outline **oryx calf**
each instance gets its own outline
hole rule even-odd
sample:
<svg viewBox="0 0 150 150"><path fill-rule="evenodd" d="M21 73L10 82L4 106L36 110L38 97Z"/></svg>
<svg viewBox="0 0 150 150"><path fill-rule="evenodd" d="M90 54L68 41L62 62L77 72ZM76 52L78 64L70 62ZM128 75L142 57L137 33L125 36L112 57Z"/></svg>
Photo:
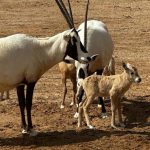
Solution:
<svg viewBox="0 0 150 150"><path fill-rule="evenodd" d="M79 110L78 123L78 127L82 126L81 125L82 117L82 113L84 110L84 113L87 125L89 128L93 128L93 127L90 122L88 114L88 109L90 105L96 96L101 96L105 97L106 96L110 96L111 102L112 117L111 121L111 125L113 128L117 128L115 124L115 118L116 110L118 111L118 115L119 121L120 126L124 126L123 121L122 123L121 106L121 99L123 95L127 92L130 87L134 82L137 83L141 82L141 79L136 68L131 65L132 64L126 63L128 64L123 63L122 65L124 69L124 72L121 74L114 75L108 76L92 75L88 77L83 80L80 80L80 89L78 92L83 89L85 92L87 99L79 104ZM77 97L78 95L80 93L77 93Z"/></svg>
<svg viewBox="0 0 150 150"><path fill-rule="evenodd" d="M73 97L72 101L70 105L71 106L75 104L76 92L77 88L76 81L76 70L75 65L70 63L66 63L63 61L64 62L60 62L59 65L59 69L61 73L61 76L63 88L63 97L60 108L62 108L60 109L64 108L65 104L65 100L67 92L67 87L66 85L67 79L70 79L73 87Z"/></svg>

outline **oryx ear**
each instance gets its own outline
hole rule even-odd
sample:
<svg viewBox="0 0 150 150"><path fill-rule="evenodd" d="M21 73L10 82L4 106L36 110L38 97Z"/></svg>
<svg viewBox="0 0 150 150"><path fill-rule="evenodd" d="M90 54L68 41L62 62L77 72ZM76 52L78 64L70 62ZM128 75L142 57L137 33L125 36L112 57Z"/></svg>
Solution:
<svg viewBox="0 0 150 150"><path fill-rule="evenodd" d="M69 34L67 34L63 36L64 40L69 41L71 37L71 35Z"/></svg>
<svg viewBox="0 0 150 150"><path fill-rule="evenodd" d="M78 34L81 30L82 29L77 29Z"/></svg>
<svg viewBox="0 0 150 150"><path fill-rule="evenodd" d="M122 62L122 66L127 72L128 69L127 64L124 62Z"/></svg>

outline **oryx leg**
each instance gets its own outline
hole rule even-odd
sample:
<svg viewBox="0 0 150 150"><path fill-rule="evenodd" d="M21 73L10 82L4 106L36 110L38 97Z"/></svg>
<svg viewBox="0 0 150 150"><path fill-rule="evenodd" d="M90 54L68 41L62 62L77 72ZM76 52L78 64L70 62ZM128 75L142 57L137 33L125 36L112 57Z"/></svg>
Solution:
<svg viewBox="0 0 150 150"><path fill-rule="evenodd" d="M27 133L27 126L25 118L25 104L26 106L25 98L24 89L25 85L21 85L17 87L17 93L19 104L21 115L21 123L22 121L21 125L22 123L21 127L23 128L22 133L25 134Z"/></svg>
<svg viewBox="0 0 150 150"><path fill-rule="evenodd" d="M31 116L32 104L33 94L34 88L36 83L34 82L35 83L31 83L27 84L26 99L26 103L27 117L28 125L27 129L28 133L32 136L36 136L37 134L37 132L33 130L32 120Z"/></svg>

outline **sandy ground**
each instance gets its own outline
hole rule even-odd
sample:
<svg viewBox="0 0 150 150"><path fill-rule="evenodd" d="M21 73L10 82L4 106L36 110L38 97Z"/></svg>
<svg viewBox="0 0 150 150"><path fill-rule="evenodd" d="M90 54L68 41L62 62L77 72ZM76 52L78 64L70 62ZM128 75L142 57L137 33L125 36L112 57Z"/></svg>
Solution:
<svg viewBox="0 0 150 150"><path fill-rule="evenodd" d="M122 104L123 117L126 124L126 129L119 131L110 128L110 117L111 119L110 103L106 103L106 107L109 117L106 119L100 119L100 110L97 109L97 104L91 105L90 114L93 124L97 128L94 130L88 130L84 124L82 128L78 129L77 126L77 120L73 118L75 107L68 107L72 97L72 85L68 81L68 93L66 102L66 106L64 110L60 110L59 106L62 98L62 88L59 69L57 65L44 74L36 86L33 103L33 110L32 114L35 127L40 133L37 137L24 137L21 135L20 122L20 114L15 90L11 90L10 100L5 100L0 102L0 150L23 150L27 149L40 150L46 150L50 149L55 150L96 150L107 149L122 150L126 149L139 150L146 150L150 149L150 18L150 4L149 0L92 0L90 6L89 19L94 19L101 20L106 23L111 34L115 45L115 49L114 53L116 61L116 70L118 74L122 71L121 64L122 61L130 62L137 67L142 78L142 82L138 85L134 85L126 94ZM0 0L0 35L1 37L17 33L25 33L34 36L44 37L54 35L67 29L67 26L56 5L54 0ZM72 0L75 23L77 27L84 19L85 5L85 1L81 0Z"/></svg>

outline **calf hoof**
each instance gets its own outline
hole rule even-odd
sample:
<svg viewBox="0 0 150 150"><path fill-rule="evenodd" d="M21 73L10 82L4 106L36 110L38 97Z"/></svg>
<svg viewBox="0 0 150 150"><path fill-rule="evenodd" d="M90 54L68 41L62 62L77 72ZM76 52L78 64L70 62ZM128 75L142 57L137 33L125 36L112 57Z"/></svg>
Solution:
<svg viewBox="0 0 150 150"><path fill-rule="evenodd" d="M74 104L74 102L71 102L70 106L73 106Z"/></svg>
<svg viewBox="0 0 150 150"><path fill-rule="evenodd" d="M94 129L94 126L90 125L87 125L89 129Z"/></svg>
<svg viewBox="0 0 150 150"><path fill-rule="evenodd" d="M64 109L64 105L61 105L60 108L63 109Z"/></svg>
<svg viewBox="0 0 150 150"><path fill-rule="evenodd" d="M38 135L38 132L32 129L28 132L29 134L29 135L33 137Z"/></svg>
<svg viewBox="0 0 150 150"><path fill-rule="evenodd" d="M81 126L80 122L79 124L78 122L78 128L82 127Z"/></svg>
<svg viewBox="0 0 150 150"><path fill-rule="evenodd" d="M102 119L104 119L108 117L107 114L108 113L102 113L101 116Z"/></svg>
<svg viewBox="0 0 150 150"><path fill-rule="evenodd" d="M74 118L78 118L79 114L77 111L74 116Z"/></svg>

